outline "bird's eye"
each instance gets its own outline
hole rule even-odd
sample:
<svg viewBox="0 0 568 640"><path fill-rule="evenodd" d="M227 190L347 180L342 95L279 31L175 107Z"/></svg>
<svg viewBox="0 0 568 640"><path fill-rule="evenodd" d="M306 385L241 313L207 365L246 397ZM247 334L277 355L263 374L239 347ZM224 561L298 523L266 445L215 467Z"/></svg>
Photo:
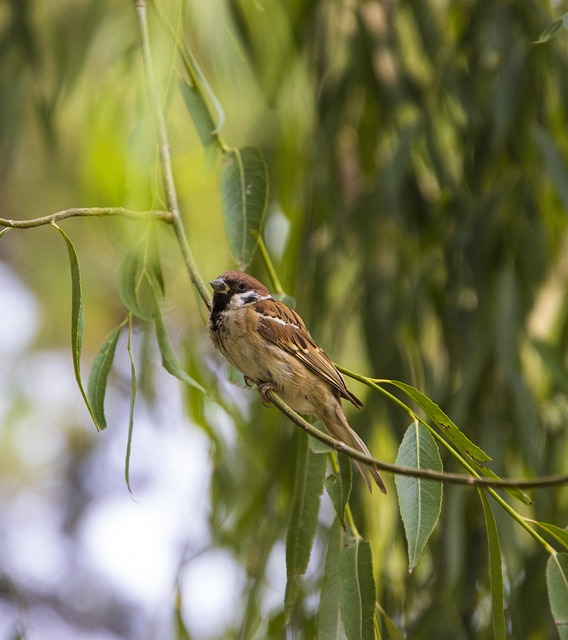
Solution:
<svg viewBox="0 0 568 640"><path fill-rule="evenodd" d="M244 281L239 281L237 285L237 289L240 291L244 291L246 289L246 285Z"/></svg>

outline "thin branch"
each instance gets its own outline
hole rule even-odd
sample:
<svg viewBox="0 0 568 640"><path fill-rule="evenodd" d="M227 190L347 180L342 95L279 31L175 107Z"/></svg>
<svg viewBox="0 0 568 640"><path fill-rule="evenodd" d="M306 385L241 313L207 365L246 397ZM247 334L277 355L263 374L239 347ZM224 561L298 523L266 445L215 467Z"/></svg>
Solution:
<svg viewBox="0 0 568 640"><path fill-rule="evenodd" d="M533 479L518 479L497 480L486 478L478 478L461 474L448 473L402 466L384 462L353 449L344 443L321 431L309 423L293 410L279 397L272 390L267 393L276 407L309 435L333 449L369 466L374 466L383 471L390 472L394 474L439 481L451 484L457 484L476 487L513 488L523 489L548 487L568 484L568 475L558 475L544 476Z"/></svg>
<svg viewBox="0 0 568 640"><path fill-rule="evenodd" d="M27 220L16 220L0 218L0 227L19 229L24 229L37 227L51 224L67 218L78 217L104 217L113 216L122 217L139 220L157 219L172 224L174 220L173 215L170 211L155 210L145 211L137 211L126 209L122 207L94 207L90 208L72 208L63 210L44 216Z"/></svg>
<svg viewBox="0 0 568 640"><path fill-rule="evenodd" d="M191 279L207 307L211 309L211 295L200 275L190 248L180 213L175 186L165 120L151 55L148 28L146 4L145 0L135 0L135 5L141 42L143 62L149 97L156 122L158 137L159 152L161 163L163 184L168 208L172 213L173 219L172 223L187 268Z"/></svg>

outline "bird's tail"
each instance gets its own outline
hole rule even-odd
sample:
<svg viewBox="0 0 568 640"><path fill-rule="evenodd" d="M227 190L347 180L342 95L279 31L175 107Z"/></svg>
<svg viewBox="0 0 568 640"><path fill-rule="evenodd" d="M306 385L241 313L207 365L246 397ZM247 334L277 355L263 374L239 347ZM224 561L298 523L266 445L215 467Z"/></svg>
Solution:
<svg viewBox="0 0 568 640"><path fill-rule="evenodd" d="M349 425L344 415L341 405L335 407L331 406L327 407L326 413L320 418L331 435L356 450L370 456L371 455L366 445L356 432ZM386 488L378 469L374 466L367 465L361 462L354 460L354 461L370 492L372 488L370 477L375 481L381 491L386 494Z"/></svg>

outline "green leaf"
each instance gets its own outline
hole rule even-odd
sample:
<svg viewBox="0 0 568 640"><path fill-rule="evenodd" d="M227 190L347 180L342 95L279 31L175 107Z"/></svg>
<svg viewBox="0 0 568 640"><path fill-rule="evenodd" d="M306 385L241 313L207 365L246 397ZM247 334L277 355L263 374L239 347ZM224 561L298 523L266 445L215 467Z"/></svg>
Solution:
<svg viewBox="0 0 568 640"><path fill-rule="evenodd" d="M507 635L506 630L506 624L504 612L505 605L504 600L504 587L502 571L501 548L496 522L491 506L484 491L480 489L478 491L482 503L485 519L488 543L492 609L493 633L494 640L506 640Z"/></svg>
<svg viewBox="0 0 568 640"><path fill-rule="evenodd" d="M171 375L205 393L205 389L195 380L186 373L177 359L171 346L159 305L157 294L155 288L158 286L151 281L149 289L153 313L156 335L162 358L162 362L163 366Z"/></svg>
<svg viewBox="0 0 568 640"><path fill-rule="evenodd" d="M9 230L10 232L10 227L6 227L0 231L0 239L5 236L8 232Z"/></svg>
<svg viewBox="0 0 568 640"><path fill-rule="evenodd" d="M369 543L357 537L351 545L343 547L340 552L339 565L342 612L345 631L349 640L374 640L375 583L374 582L371 549Z"/></svg>
<svg viewBox="0 0 568 640"><path fill-rule="evenodd" d="M130 362L131 376L131 390L129 410L129 418L127 442L125 460L125 480L128 490L132 493L130 482L130 464L132 443L134 423L134 413L137 391L137 378L133 355L131 342L132 336L132 315L129 315L128 332L127 350Z"/></svg>
<svg viewBox="0 0 568 640"><path fill-rule="evenodd" d="M311 452L319 455L324 454L329 454L331 450L329 446L322 442L314 438L309 438L309 444ZM313 426L323 433L329 436L329 433L326 429L321 421L314 421Z"/></svg>
<svg viewBox="0 0 568 640"><path fill-rule="evenodd" d="M306 572L317 528L321 494L322 494L326 460L325 456L312 454L309 448L308 437L299 432L298 436L298 453L296 463L295 483L291 517L286 540L286 558L287 580L285 596L285 603L286 621L289 622L300 590L300 578Z"/></svg>
<svg viewBox="0 0 568 640"><path fill-rule="evenodd" d="M352 487L352 477L353 475L351 459L346 456L338 456L333 452L331 453L338 458L339 470L339 474L332 474L327 477L324 482L326 490L333 504L339 519L343 527L345 527L345 510L350 498Z"/></svg>
<svg viewBox="0 0 568 640"><path fill-rule="evenodd" d="M410 385L394 380L386 380L384 381L397 387L418 404L423 410L440 428L449 441L456 447L459 452L465 456L478 471L487 477L496 480L501 478L483 464L492 459L479 447L466 437L449 417L435 403L422 393ZM533 502L528 495L519 489L507 488L506 490L511 496L529 506Z"/></svg>
<svg viewBox="0 0 568 640"><path fill-rule="evenodd" d="M101 429L107 428L107 425L104 410L104 402L106 391L108 377L113 361L118 340L123 323L110 332L106 338L93 362L88 382L87 393L92 410Z"/></svg>
<svg viewBox="0 0 568 640"><path fill-rule="evenodd" d="M551 609L561 640L568 640L568 554L561 553L552 555L549 559L547 565L547 581L549 601Z"/></svg>
<svg viewBox="0 0 568 640"><path fill-rule="evenodd" d="M556 525L537 521L528 518L524 518L525 521L533 524L548 532L552 536L566 549L568 550L568 530L561 528Z"/></svg>
<svg viewBox="0 0 568 640"><path fill-rule="evenodd" d="M257 245L257 238L261 230L268 199L268 172L266 164L262 155L258 149L251 147L245 147L241 149L231 149L224 155L221 174L221 193L225 227L231 252L239 266L242 270L252 261Z"/></svg>
<svg viewBox="0 0 568 640"><path fill-rule="evenodd" d="M51 225L60 233L64 240L68 251L71 272L72 290L72 316L71 320L72 348L72 355L75 378L81 394L97 430L103 429L104 425L99 424L90 404L82 382L80 366L82 347L82 339L84 328L84 314L80 273L78 258L74 247L70 239L61 228L54 223Z"/></svg>
<svg viewBox="0 0 568 640"><path fill-rule="evenodd" d="M405 530L408 545L409 565L410 572L414 569L435 526L440 516L442 501L442 484L436 481L397 475L395 479L401 515ZM420 469L431 469L437 471L444 471L436 442L426 428L416 421L407 430L398 451L395 464Z"/></svg>
<svg viewBox="0 0 568 640"><path fill-rule="evenodd" d="M380 605L377 605L377 608L381 616L384 621L387 632L390 640L404 640L404 634L394 622L387 614Z"/></svg>
<svg viewBox="0 0 568 640"><path fill-rule="evenodd" d="M540 44L548 42L556 33L563 25L564 19L568 14L563 14L565 15L551 23L546 29L544 29L541 33L538 40L534 41L534 44Z"/></svg>
<svg viewBox="0 0 568 640"><path fill-rule="evenodd" d="M147 321L151 320L151 313L143 310L139 302L142 293L147 291L147 281L143 257L142 258L140 248L136 247L127 252L119 270L117 284L117 289L122 302L127 309L135 316L143 320Z"/></svg>
<svg viewBox="0 0 568 640"><path fill-rule="evenodd" d="M317 640L339 640L344 637L343 625L341 616L339 578L339 557L343 539L343 531L337 518L330 530L320 597L317 626Z"/></svg>
<svg viewBox="0 0 568 640"><path fill-rule="evenodd" d="M211 144L215 141L215 130L216 128L208 108L198 91L183 78L179 82L180 89L185 103L192 120L203 145L207 146Z"/></svg>
<svg viewBox="0 0 568 640"><path fill-rule="evenodd" d="M457 447L459 451L478 464L491 461L492 460L481 448L476 445L464 435L450 418L443 412L439 406L417 389L405 383L393 380L388 380L387 382L397 387L418 404L431 419L441 428L443 432L453 444Z"/></svg>

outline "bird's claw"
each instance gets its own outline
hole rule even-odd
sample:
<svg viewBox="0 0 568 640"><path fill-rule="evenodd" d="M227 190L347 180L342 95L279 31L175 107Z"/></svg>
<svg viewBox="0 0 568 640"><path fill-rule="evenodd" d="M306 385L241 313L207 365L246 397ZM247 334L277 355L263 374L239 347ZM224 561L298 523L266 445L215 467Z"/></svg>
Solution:
<svg viewBox="0 0 568 640"><path fill-rule="evenodd" d="M252 387L254 384L254 380L249 377L245 375L244 376L244 381L246 386L248 387Z"/></svg>
<svg viewBox="0 0 568 640"><path fill-rule="evenodd" d="M265 406L271 405L271 401L267 394L270 391L276 389L275 385L271 383L263 383L258 386L258 390L262 401Z"/></svg>

